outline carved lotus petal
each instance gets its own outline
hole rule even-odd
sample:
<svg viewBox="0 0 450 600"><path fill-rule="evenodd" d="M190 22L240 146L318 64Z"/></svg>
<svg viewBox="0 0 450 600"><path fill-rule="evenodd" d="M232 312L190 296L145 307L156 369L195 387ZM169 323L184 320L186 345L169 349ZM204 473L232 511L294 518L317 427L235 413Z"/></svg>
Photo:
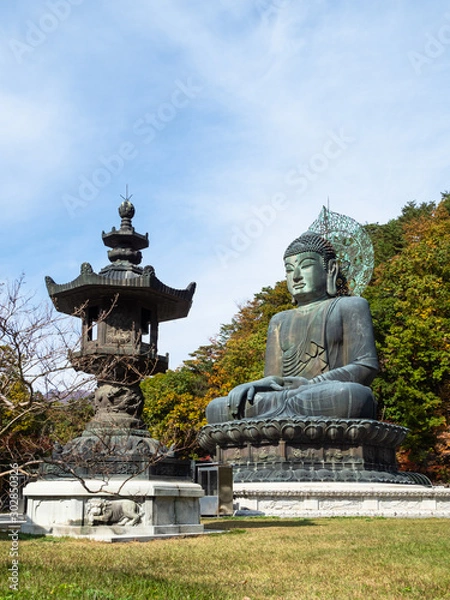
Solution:
<svg viewBox="0 0 450 600"><path fill-rule="evenodd" d="M397 434L396 427L389 424L381 424L380 429L379 435L377 439L377 445L390 446L390 440L394 440L397 438Z"/></svg>
<svg viewBox="0 0 450 600"><path fill-rule="evenodd" d="M244 436L246 440L255 443L259 442L262 438L262 433L260 429L254 424L250 424L252 425L245 426L243 430Z"/></svg>
<svg viewBox="0 0 450 600"><path fill-rule="evenodd" d="M263 425L262 431L265 438L273 440L279 440L281 436L281 424L276 421L269 421Z"/></svg>
<svg viewBox="0 0 450 600"><path fill-rule="evenodd" d="M383 435L382 430L383 428L380 423L376 422L371 423L371 427L367 429L367 435L366 440L369 442L378 442L379 438Z"/></svg>
<svg viewBox="0 0 450 600"><path fill-rule="evenodd" d="M290 481L294 479L294 476L292 471L286 470L275 470L273 475L272 476L272 480L275 481Z"/></svg>
<svg viewBox="0 0 450 600"><path fill-rule="evenodd" d="M398 427L398 432L396 440L396 445L400 445L404 440L408 432L409 431L402 427Z"/></svg>
<svg viewBox="0 0 450 600"><path fill-rule="evenodd" d="M316 440L320 439L323 435L323 425L319 423L311 423L305 428L304 433L306 437L310 440Z"/></svg>
<svg viewBox="0 0 450 600"><path fill-rule="evenodd" d="M337 471L336 474L336 480L339 481L357 481L358 479L358 475L356 471L349 469L342 469L341 471Z"/></svg>
<svg viewBox="0 0 450 600"><path fill-rule="evenodd" d="M358 424L359 425L352 425L347 429L346 436L349 441L354 442L358 442L365 438L366 432L364 428Z"/></svg>
<svg viewBox="0 0 450 600"><path fill-rule="evenodd" d="M300 439L303 431L303 427L300 423L292 421L288 421L282 426L281 430L282 438L288 440L293 440Z"/></svg>
<svg viewBox="0 0 450 600"><path fill-rule="evenodd" d="M225 443L228 441L228 437L224 430L222 428L218 427L217 428L211 429L210 436L214 443L220 445Z"/></svg>
<svg viewBox="0 0 450 600"><path fill-rule="evenodd" d="M380 472L374 472L367 470L362 470L361 473L362 479L371 482L375 482L379 479L378 473Z"/></svg>
<svg viewBox="0 0 450 600"><path fill-rule="evenodd" d="M273 476L275 470L271 469L267 468L268 469L262 469L256 472L254 480L265 481L270 481Z"/></svg>
<svg viewBox="0 0 450 600"><path fill-rule="evenodd" d="M262 439L266 438L265 437L265 433L264 428L266 426L267 422L266 420L258 420L256 421L252 421L251 424L257 428L260 433Z"/></svg>
<svg viewBox="0 0 450 600"><path fill-rule="evenodd" d="M333 481L334 477L333 472L327 469L320 469L316 471L318 480L323 481Z"/></svg>
<svg viewBox="0 0 450 600"><path fill-rule="evenodd" d="M384 482L388 483L395 482L395 481L392 475L389 473L385 471L382 471L377 473L378 477L378 481Z"/></svg>
<svg viewBox="0 0 450 600"><path fill-rule="evenodd" d="M391 428L387 428L384 438L383 442L385 446L390 447L397 444L398 443L399 433L398 429L395 427L389 427Z"/></svg>
<svg viewBox="0 0 450 600"><path fill-rule="evenodd" d="M210 451L214 450L215 446L215 442L212 440L209 429L203 428L199 433L198 437L198 441L201 447L205 449L206 450Z"/></svg>
<svg viewBox="0 0 450 600"><path fill-rule="evenodd" d="M365 420L363 421L361 421L360 426L366 433L367 436L371 430L373 426L373 421Z"/></svg>
<svg viewBox="0 0 450 600"><path fill-rule="evenodd" d="M295 479L298 481L309 481L311 478L311 472L305 469L298 469L294 470Z"/></svg>
<svg viewBox="0 0 450 600"><path fill-rule="evenodd" d="M344 435L344 428L342 425L335 423L331 423L333 424L328 425L325 432L328 439L334 441L339 441L343 439Z"/></svg>
<svg viewBox="0 0 450 600"><path fill-rule="evenodd" d="M239 471L235 479L235 482L243 482L252 481L255 475L255 471L247 470L248 469L244 469L240 471Z"/></svg>
<svg viewBox="0 0 450 600"><path fill-rule="evenodd" d="M233 425L228 428L227 432L229 439L230 439L234 442L239 444L243 442L244 441L244 437L242 429L238 426L237 425Z"/></svg>

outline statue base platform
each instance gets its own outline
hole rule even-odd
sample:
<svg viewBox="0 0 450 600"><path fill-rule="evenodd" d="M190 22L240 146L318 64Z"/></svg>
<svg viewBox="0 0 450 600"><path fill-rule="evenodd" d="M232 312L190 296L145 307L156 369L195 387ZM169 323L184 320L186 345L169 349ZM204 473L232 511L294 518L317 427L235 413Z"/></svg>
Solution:
<svg viewBox="0 0 450 600"><path fill-rule="evenodd" d="M204 496L201 486L190 481L160 477L152 479L130 479L115 477L106 481L102 479L70 480L42 480L30 483L23 489L27 504L26 521L21 528L21 532L38 535L65 536L111 542L136 540L145 541L157 538L203 534L203 526L200 522L200 497Z"/></svg>
<svg viewBox="0 0 450 600"><path fill-rule="evenodd" d="M238 483L234 485L235 507L242 516L248 511L268 516L309 518L362 516L373 517L450 518L450 488L415 485L347 483L279 483Z"/></svg>
<svg viewBox="0 0 450 600"><path fill-rule="evenodd" d="M217 462L232 466L234 483L273 482L347 482L419 485L432 486L428 478L420 474L399 472L396 463L396 449L407 435L407 428L369 419L335 419L323 417L297 417L260 420L247 419L207 425L200 431L199 440L202 447L214 454Z"/></svg>

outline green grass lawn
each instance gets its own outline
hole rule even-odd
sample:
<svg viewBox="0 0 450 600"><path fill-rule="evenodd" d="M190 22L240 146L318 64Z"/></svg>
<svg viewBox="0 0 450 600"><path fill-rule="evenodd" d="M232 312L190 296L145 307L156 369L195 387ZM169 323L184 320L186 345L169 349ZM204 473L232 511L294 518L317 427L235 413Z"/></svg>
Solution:
<svg viewBox="0 0 450 600"><path fill-rule="evenodd" d="M230 518L205 521L207 530L222 529L226 532L190 538L161 540L144 543L112 544L67 539L21 537L19 549L19 591L8 590L8 572L12 559L9 555L11 543L4 533L0 539L0 556L2 575L0 582L0 599L31 599L142 600L146 599L175 600L338 600L342 599L387 600L415 599L428 600L450 599L450 519L410 519L347 518L311 519Z"/></svg>

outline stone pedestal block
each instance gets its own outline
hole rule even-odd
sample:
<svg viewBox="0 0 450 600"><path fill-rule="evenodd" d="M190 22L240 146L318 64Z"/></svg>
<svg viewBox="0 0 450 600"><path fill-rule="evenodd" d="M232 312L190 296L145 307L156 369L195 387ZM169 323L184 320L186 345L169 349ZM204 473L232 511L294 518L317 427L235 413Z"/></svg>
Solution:
<svg viewBox="0 0 450 600"><path fill-rule="evenodd" d="M450 488L440 487L428 487L412 484L406 485L382 483L377 484L359 483L338 483L260 482L258 483L238 483L234 484L235 506L239 511L257 511L268 516L312 518L341 516L402 517L420 518L425 517L443 517L450 518Z"/></svg>
<svg viewBox="0 0 450 600"><path fill-rule="evenodd" d="M406 437L407 430L403 427L368 419L338 419L323 417L296 417L260 420L247 419L206 425L200 432L199 441L202 447L215 455L218 462L232 466L235 484L247 482L346 482L432 485L424 475L398 472L396 461L396 449Z"/></svg>
<svg viewBox="0 0 450 600"><path fill-rule="evenodd" d="M85 480L83 485L79 480L42 480L28 484L23 491L27 501L26 522L21 528L24 533L77 537L111 542L137 540L146 541L154 538L203 534L203 527L200 523L200 508L199 499L204 495L200 485L187 481L160 478L152 480L125 479L115 478L106 482L100 479Z"/></svg>

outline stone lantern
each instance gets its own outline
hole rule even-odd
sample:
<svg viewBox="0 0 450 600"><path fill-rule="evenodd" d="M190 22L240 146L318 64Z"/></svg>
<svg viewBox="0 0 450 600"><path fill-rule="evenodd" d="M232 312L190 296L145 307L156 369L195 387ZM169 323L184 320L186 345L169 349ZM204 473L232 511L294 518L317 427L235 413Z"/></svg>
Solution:
<svg viewBox="0 0 450 600"><path fill-rule="evenodd" d="M179 460L158 441L151 437L141 418L144 400L139 384L144 377L165 372L168 367L168 355L158 354L158 328L160 322L187 317L196 287L193 282L185 289L174 289L160 282L151 266L141 267L142 250L149 246L148 236L137 233L131 223L136 210L128 198L119 206L120 228L102 234L103 243L108 247L109 264L96 274L89 263L83 263L78 277L67 284L56 284L50 277L46 278L47 291L58 311L82 319L81 346L69 356L75 370L93 374L97 381L93 404L95 413L82 435L55 450L52 459L44 468L42 480L28 484L23 492L28 500L27 523L22 530L32 533L45 533L110 540L147 539L160 535L174 535L203 532L199 519L199 499L203 494L201 487L190 480L190 463Z"/></svg>
<svg viewBox="0 0 450 600"><path fill-rule="evenodd" d="M192 283L184 290L174 289L161 282L156 276L154 268L150 266L141 267L142 255L141 251L149 246L148 236L137 233L131 223L136 210L128 198L119 206L120 228L102 234L103 243L110 248L108 255L110 263L96 274L89 263L82 263L79 277L66 284L56 284L50 277L46 278L47 290L57 310L82 319L81 348L70 355L74 369L95 375L98 383L94 399L95 416L82 435L65 446L62 452L63 459L81 466L89 462L91 471L93 459L97 471L102 469L100 457L108 457L108 464L128 462L131 470L138 456L144 459L154 455L159 444L148 435L141 418L143 398L139 385L140 380L148 376L166 371L168 367L168 355L158 355L158 328L160 322L186 317L190 309L196 285ZM121 464L120 471L127 471L127 467Z"/></svg>

